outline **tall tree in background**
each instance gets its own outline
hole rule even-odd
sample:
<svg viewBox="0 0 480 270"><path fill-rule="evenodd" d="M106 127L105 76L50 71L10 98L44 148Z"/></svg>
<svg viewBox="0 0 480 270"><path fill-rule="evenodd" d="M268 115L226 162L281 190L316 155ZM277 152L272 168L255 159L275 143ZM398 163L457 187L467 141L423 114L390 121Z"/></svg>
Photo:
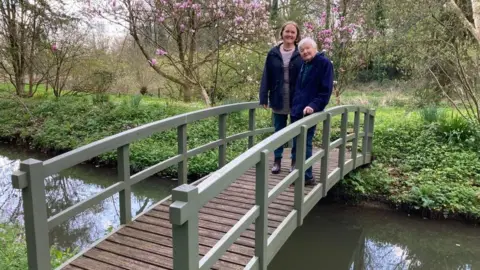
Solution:
<svg viewBox="0 0 480 270"><path fill-rule="evenodd" d="M179 86L183 93L183 100L187 102L191 101L195 93L199 93L207 105L211 104L208 92L210 82L205 81L202 76L205 71L205 65L212 64L218 56L218 51L227 46L241 45L246 46L252 45L257 41L264 39L270 35L269 16L266 2L258 0L228 1L196 1L188 0L184 1L168 0L122 0L120 1L103 1L103 4L93 5L88 8L90 15L95 16L99 14L107 18L115 18L128 27L129 34L132 36L145 58L156 72L169 81ZM219 33L219 42L212 41L211 36L215 33ZM162 35L152 35L152 28L154 33L161 33L167 38L157 38Z"/></svg>
<svg viewBox="0 0 480 270"><path fill-rule="evenodd" d="M28 96L33 95L33 84L35 73L34 65L35 58L38 48L45 45L42 40L45 36L45 29L50 26L67 22L69 18L61 12L56 11L53 6L63 11L63 2L59 0L57 1L36 0L32 1L18 0L3 0L0 4L0 68L6 73L9 78L10 82L14 85L17 95L24 96L25 82L26 77L28 74L30 85Z"/></svg>

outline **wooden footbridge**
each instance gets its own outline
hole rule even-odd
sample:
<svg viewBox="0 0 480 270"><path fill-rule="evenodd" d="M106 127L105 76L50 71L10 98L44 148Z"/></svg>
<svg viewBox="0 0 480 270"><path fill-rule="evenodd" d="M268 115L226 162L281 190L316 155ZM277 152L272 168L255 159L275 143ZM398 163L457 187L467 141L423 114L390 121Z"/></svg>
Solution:
<svg viewBox="0 0 480 270"><path fill-rule="evenodd" d="M326 195L330 188L352 170L371 161L371 154L375 111L357 106L339 106L304 118L273 134L266 139L255 144L255 135L272 132L273 128L255 129L255 110L260 108L257 103L241 103L222 106L176 116L141 126L87 145L45 161L29 159L22 162L20 168L12 177L13 186L22 190L29 268L41 270L51 269L50 256L49 230L90 207L119 192L121 226L62 265L60 269L266 269L269 263L296 228L301 226L304 218L320 199ZM117 148L119 181L101 192L51 217L47 216L44 179L48 176ZM178 134L178 154L138 173L130 176L129 145L133 142L176 127ZM179 186L172 191L172 195L156 204L141 214L132 218L131 211L131 186L173 165L178 165ZM187 149L187 124L209 117L218 117L219 139L194 149ZM188 158L215 148L219 151L219 169L207 176L192 183L187 183ZM295 170L289 171L290 161L288 148L284 154L282 173L275 175L269 174L273 150L293 140L297 142L297 158ZM248 110L248 131L228 137L225 132L228 114ZM305 159L307 129L318 124L322 143L320 148L315 148L311 158ZM248 138L248 150L226 164L226 148L230 141ZM305 170L312 166L317 185L307 186L303 184ZM339 137L332 141L331 124L334 116L341 116Z"/></svg>

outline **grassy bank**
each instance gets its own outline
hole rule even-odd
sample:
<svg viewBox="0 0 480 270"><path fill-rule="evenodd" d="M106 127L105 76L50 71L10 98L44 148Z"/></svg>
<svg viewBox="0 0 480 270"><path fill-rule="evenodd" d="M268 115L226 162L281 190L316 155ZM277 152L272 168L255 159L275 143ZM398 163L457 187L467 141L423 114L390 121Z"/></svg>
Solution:
<svg viewBox="0 0 480 270"><path fill-rule="evenodd" d="M186 104L151 98L125 97L111 97L107 100L98 100L93 96L84 97L63 97L57 100L53 99L33 99L23 100L25 106L20 106L16 100L0 100L0 137L4 141L15 141L20 144L25 144L34 149L53 154L61 153L98 140L111 135L148 123L202 108L199 104ZM135 142L131 146L131 163L132 171L138 171L167 159L177 154L177 129L172 129ZM216 116L188 125L187 131L188 141L188 148L192 149L218 139L218 122ZM218 154L216 150L212 150L189 159L189 172L192 177L204 175L217 169ZM248 111L231 114L227 120L227 136L248 130ZM228 144L227 159L230 160L247 149L247 138ZM112 151L99 156L93 162L103 165L114 165L116 161L116 152ZM256 124L258 128L270 126L270 117L267 111L258 110ZM166 175L175 175L175 167L165 170ZM259 135L258 140L263 139Z"/></svg>
<svg viewBox="0 0 480 270"><path fill-rule="evenodd" d="M339 196L350 201L372 200L386 202L394 207L413 212L417 212L432 218L459 218L480 222L480 143L480 131L474 126L458 116L450 110L445 110L432 108L415 111L411 111L394 108L383 108L377 112L374 142L374 150L375 160L370 167L354 172L337 186L334 193Z"/></svg>
<svg viewBox="0 0 480 270"><path fill-rule="evenodd" d="M353 173L337 186L334 193L350 201L373 200L385 202L397 208L405 208L409 211L423 211L437 217L464 217L470 220L480 220L480 134L472 125L453 115L451 109L443 112L433 109L418 110L413 108L408 97L398 96L393 100L378 92L346 96L341 103L360 104L377 108L374 143L374 154L376 159L370 167ZM113 97L107 100L99 100L91 96L81 97L63 97L58 100L43 97L24 100L22 106L15 100L0 100L0 138L5 141L15 141L20 144L26 144L35 149L55 153L60 153L143 124L202 108L199 104L186 104L153 98ZM177 150L176 141L176 129L154 135L131 145L131 165L133 171L138 171L175 155ZM218 139L217 118L210 118L188 126L188 146L190 149ZM209 173L217 168L218 152L214 149L189 160L189 172L192 178ZM247 130L249 116L244 112L228 116L228 132L227 136ZM231 143L228 147L228 161L247 150L247 139ZM270 111L257 110L257 128L270 127ZM109 152L98 157L94 162L113 166L116 162L116 152ZM334 117L332 135L338 137L340 118ZM169 168L164 174L175 176L176 168ZM314 143L320 144L318 135Z"/></svg>
<svg viewBox="0 0 480 270"><path fill-rule="evenodd" d="M9 270L28 269L27 253L24 230L20 225L4 224L0 223L0 269L5 270ZM73 256L76 252L66 251L62 251L53 246L50 251L51 257L51 264L54 269L69 258Z"/></svg>

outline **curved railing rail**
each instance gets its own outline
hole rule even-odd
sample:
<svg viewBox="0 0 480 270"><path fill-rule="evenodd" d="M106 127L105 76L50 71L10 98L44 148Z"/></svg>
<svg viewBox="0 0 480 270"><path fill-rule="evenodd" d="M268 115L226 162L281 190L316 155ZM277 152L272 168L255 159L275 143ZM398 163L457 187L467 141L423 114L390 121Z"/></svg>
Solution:
<svg viewBox="0 0 480 270"><path fill-rule="evenodd" d="M131 186L167 168L177 164L179 184L187 184L188 158L218 147L219 151L219 168L226 164L226 147L229 142L248 137L248 147L252 148L255 136L263 133L272 132L274 128L255 129L255 110L261 107L256 102L241 103L221 106L183 114L137 127L83 146L45 161L30 159L21 162L20 169L12 174L12 181L13 187L22 190L29 270L34 269L42 270L51 269L50 260L48 231L72 217L107 198L119 192L120 204L120 221L123 226L132 220L131 211ZM119 181L97 194L60 212L52 217L47 217L46 200L44 180L46 177L115 149L117 149L117 165ZM134 142L160 132L166 131L177 127L178 154L131 176L130 172L129 145ZM187 124L204 119L218 116L219 139L193 149L187 149ZM249 110L248 131L227 137L227 114Z"/></svg>
<svg viewBox="0 0 480 270"><path fill-rule="evenodd" d="M172 191L172 198L173 202L170 207L170 219L173 231L173 239L174 269L190 270L197 269L210 269L223 254L251 224L255 222L255 253L245 269L265 269L274 256L293 231L302 224L303 219L318 201L327 194L329 189L349 172L357 167L370 162L371 156L375 111L357 106L339 106L304 118L275 133L251 148L195 186L186 184L178 187ZM256 167L256 173L255 204L216 244L208 253L199 260L198 229L199 210L207 203L227 188L238 178L254 166ZM297 139L296 168L269 191L268 186L268 154L293 138ZM268 206L274 199L289 187L294 182L294 208L274 232L268 237L267 222ZM323 124L322 137L322 148L305 161L307 129L321 122ZM311 190L308 195L304 195L304 171L320 160L321 164L320 175L320 183ZM340 137L331 143L331 118L337 115L341 115L341 126ZM334 172L328 173L329 151L334 148L339 148L338 165ZM349 111L354 113L354 130L352 134L347 133ZM352 142L351 159L346 159L346 143ZM360 114L364 114L363 131L360 133ZM362 149L361 154L357 153L358 143L362 137Z"/></svg>

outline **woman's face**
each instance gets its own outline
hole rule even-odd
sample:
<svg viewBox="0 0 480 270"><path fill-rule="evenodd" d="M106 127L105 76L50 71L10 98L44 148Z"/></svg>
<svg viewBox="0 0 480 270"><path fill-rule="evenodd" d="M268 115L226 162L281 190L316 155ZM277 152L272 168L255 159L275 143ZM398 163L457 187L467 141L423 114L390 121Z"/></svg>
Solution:
<svg viewBox="0 0 480 270"><path fill-rule="evenodd" d="M295 41L297 37L297 30L295 26L290 24L289 23L284 29L282 33L282 39L284 43L293 44Z"/></svg>

